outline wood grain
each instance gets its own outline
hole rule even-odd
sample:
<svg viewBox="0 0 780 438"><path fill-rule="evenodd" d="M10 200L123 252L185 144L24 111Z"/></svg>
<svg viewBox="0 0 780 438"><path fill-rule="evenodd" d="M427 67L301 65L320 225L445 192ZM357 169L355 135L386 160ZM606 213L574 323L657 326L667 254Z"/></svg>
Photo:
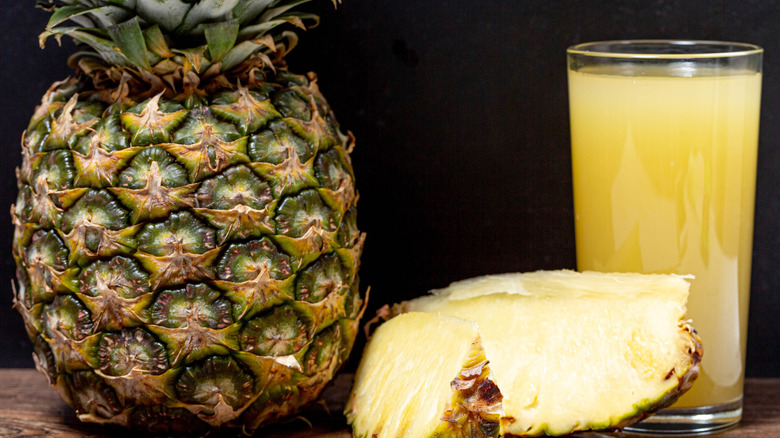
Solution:
<svg viewBox="0 0 780 438"><path fill-rule="evenodd" d="M117 428L85 424L78 420L70 407L66 405L38 372L32 369L0 369L0 437L7 438L57 437L74 438L138 438L143 435ZM342 373L326 391L320 403L309 406L302 415L285 424L275 425L264 429L255 435L271 438L351 438L351 433L341 413L352 381L352 375ZM763 438L780 437L780 379L747 379L743 423L736 428L717 436L721 438ZM234 434L215 434L208 437L223 438L235 436ZM598 434L582 434L580 438L589 438Z"/></svg>

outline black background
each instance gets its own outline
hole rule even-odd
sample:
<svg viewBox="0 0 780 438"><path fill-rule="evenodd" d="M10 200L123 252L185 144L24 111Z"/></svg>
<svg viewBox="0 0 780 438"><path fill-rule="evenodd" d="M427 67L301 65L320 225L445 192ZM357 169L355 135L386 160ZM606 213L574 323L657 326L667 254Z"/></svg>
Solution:
<svg viewBox="0 0 780 438"><path fill-rule="evenodd" d="M289 57L291 71L317 71L320 85L344 128L352 131L358 139L353 157L360 195L359 226L368 233L361 274L363 287L371 285L370 315L382 304L406 299L463 278L492 273L575 267L565 50L571 44L594 40L640 38L669 38L727 40L756 43L766 49L747 374L751 376L780 376L780 306L777 227L780 208L777 177L780 100L780 37L780 4L776 1L688 1L414 0L347 0L335 11L327 0L310 4L323 17L321 26L301 34L301 44ZM70 74L65 61L74 47L66 41L61 48L51 39L44 51L37 46L37 34L44 28L48 14L33 7L33 1L2 0L0 11L1 88L0 139L6 158L0 161L0 209L14 202L16 191L14 169L20 162L19 137L49 84ZM0 216L0 284L0 367L31 367L32 361L21 319L11 308L13 262L10 253L12 229L8 214Z"/></svg>

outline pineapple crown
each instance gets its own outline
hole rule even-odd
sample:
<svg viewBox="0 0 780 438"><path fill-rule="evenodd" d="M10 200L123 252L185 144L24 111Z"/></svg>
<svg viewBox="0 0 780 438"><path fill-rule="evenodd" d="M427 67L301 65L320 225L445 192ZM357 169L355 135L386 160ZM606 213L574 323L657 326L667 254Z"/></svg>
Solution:
<svg viewBox="0 0 780 438"><path fill-rule="evenodd" d="M226 71L251 58L259 59L261 63L274 68L269 54L274 53L279 60L297 44L297 35L289 30L279 30L279 25L290 24L302 29L306 28L305 21L312 28L319 23L319 17L292 9L311 0L40 0L37 5L53 13L45 30L39 37L41 48L51 35L59 42L63 34L67 35L90 48L75 54L77 58L97 55L110 65L150 72L159 77L178 67L200 75L208 71ZM76 26L67 26L65 22L73 22ZM341 0L332 0L335 6Z"/></svg>

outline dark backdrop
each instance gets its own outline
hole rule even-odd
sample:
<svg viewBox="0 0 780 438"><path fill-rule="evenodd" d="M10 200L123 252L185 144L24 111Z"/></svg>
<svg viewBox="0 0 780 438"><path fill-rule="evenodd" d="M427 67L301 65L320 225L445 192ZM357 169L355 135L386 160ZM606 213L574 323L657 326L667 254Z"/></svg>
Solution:
<svg viewBox="0 0 780 438"><path fill-rule="evenodd" d="M780 8L778 1L756 0L733 2L694 0L667 1L434 0L345 0L336 12L325 0L313 4L322 17L322 25L302 35L300 46L289 56L292 71L315 70L321 87L344 128L353 131L358 140L353 157L360 192L359 225L368 235L361 272L363 284L371 286L370 315L382 304L410 298L458 279L490 273L575 267L565 57L566 46L590 40L633 38L673 38L734 40L759 44L766 49L748 356L748 376L780 376L780 328L776 320L780 310L777 227L780 204L775 173L780 157L777 145L780 83L780 40L777 36ZM7 158L0 160L0 210L15 199L14 167L19 164L19 139L27 121L49 84L70 74L64 63L73 45L58 46L52 39L45 50L38 49L36 36L44 27L48 14L33 8L33 1L3 0L0 12L1 99L0 138ZM0 214L0 283L6 285L0 296L0 368L33 366L20 317L11 308L10 284L14 269L10 251L12 229L8 214Z"/></svg>

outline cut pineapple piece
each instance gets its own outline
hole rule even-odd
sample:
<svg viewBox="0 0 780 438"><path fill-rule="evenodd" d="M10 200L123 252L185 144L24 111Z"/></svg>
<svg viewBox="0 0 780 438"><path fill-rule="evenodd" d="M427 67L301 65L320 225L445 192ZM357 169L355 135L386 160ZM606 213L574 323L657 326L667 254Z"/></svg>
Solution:
<svg viewBox="0 0 780 438"><path fill-rule="evenodd" d="M482 277L455 283L430 295L394 306L390 313L431 312L449 315L477 322L486 356L490 361L494 381L503 395L503 414L500 421L501 433L519 436L560 435L579 431L621 428L638 421L677 399L696 378L702 352L700 340L684 317L689 284L684 277L666 275L579 273L569 271L548 271ZM435 366L438 357L449 355L449 349L467 341L454 332L445 335L411 328L397 329L372 342L364 357L356 388L372 388L361 380L377 372L372 364L382 362L386 368L405 361L405 369L387 369L378 375L400 373L408 386L423 385L432 375L443 371ZM377 386L373 406L362 406L370 417L381 406L398 404L405 390L385 390ZM416 358L408 357L405 349L419 349L428 353L423 362L415 363ZM433 421L430 413L419 411L404 421ZM408 332L403 349L393 345L397 341L392 334ZM425 433L381 436L427 437ZM405 323L397 317L389 322L400 325Z"/></svg>
<svg viewBox="0 0 780 438"><path fill-rule="evenodd" d="M356 437L392 438L411 437L496 437L499 433L499 419L501 415L501 393L492 381L476 323L456 318L429 313L408 313L397 317L379 327L367 347L356 377L356 383L346 408L346 414Z"/></svg>

